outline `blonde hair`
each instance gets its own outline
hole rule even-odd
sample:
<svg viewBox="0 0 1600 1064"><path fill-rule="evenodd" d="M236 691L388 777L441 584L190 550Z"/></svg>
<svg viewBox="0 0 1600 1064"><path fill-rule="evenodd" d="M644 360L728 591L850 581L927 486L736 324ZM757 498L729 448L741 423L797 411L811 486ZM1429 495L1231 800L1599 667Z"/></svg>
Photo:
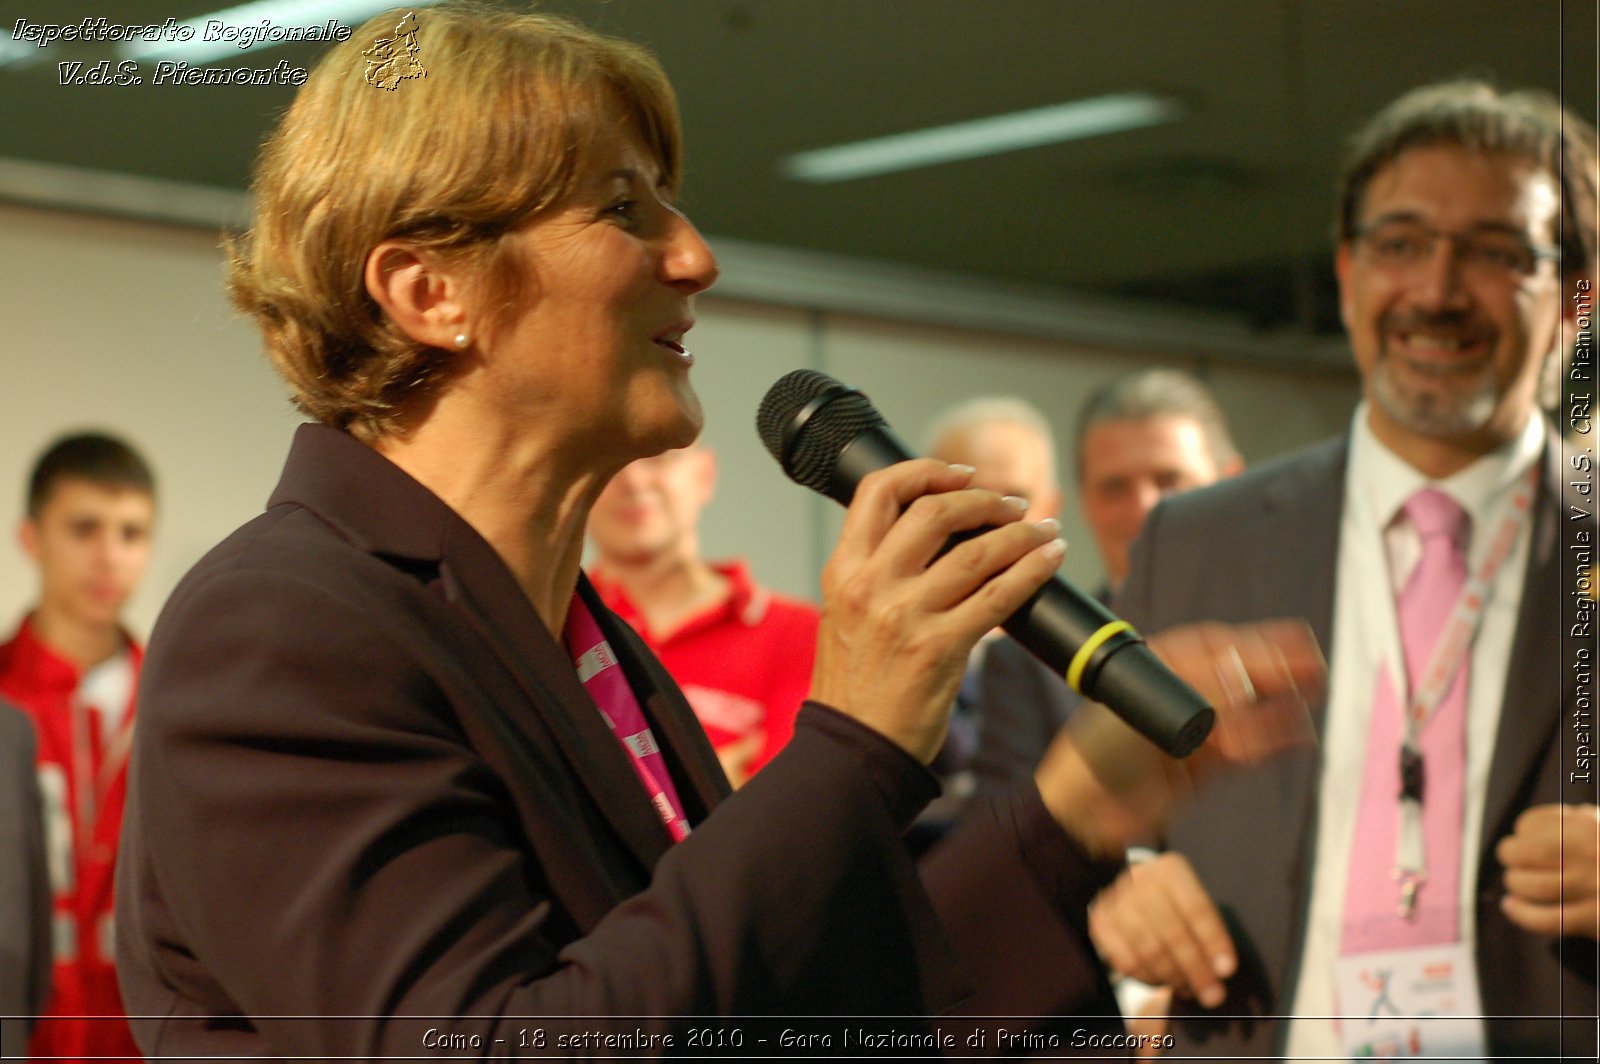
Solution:
<svg viewBox="0 0 1600 1064"><path fill-rule="evenodd" d="M646 50L555 17L453 5L408 16L404 8L374 17L324 56L260 154L254 179L255 219L250 233L230 243L230 297L262 330L266 349L300 410L319 421L373 440L391 429L403 402L433 393L446 381L460 354L419 344L388 320L365 289L364 268L370 250L385 239L403 238L419 250L463 267L488 290L489 304L507 310L517 298L516 265L502 238L563 201L586 170L590 144L621 124L655 157L669 190L677 187L682 161L677 99L660 66ZM423 73L383 86L371 84L365 53L381 38L393 39L403 16L415 31L415 58Z"/></svg>

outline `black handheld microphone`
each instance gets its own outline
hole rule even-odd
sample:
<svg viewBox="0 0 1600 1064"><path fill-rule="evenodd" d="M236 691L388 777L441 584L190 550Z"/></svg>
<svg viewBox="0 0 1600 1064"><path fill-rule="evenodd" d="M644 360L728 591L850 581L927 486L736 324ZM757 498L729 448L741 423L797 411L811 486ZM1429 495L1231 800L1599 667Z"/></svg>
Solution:
<svg viewBox="0 0 1600 1064"><path fill-rule="evenodd" d="M1003 623L1003 629L1081 694L1104 704L1166 752L1177 757L1187 756L1206 738L1214 722L1215 711L1197 692L1163 665L1128 623L1118 619L1092 598L1055 576ZM794 481L848 506L861 479L869 473L914 457L863 394L818 371L803 369L792 371L771 386L757 413L757 429L767 449Z"/></svg>

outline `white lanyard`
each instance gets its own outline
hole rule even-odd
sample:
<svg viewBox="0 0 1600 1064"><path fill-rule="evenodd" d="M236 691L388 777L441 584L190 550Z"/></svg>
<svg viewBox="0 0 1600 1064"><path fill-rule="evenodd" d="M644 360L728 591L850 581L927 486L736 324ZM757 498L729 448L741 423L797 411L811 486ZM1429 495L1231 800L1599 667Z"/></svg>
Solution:
<svg viewBox="0 0 1600 1064"><path fill-rule="evenodd" d="M1496 577L1515 544L1518 534L1530 511L1542 464L1536 459L1511 498L1509 514L1502 520L1486 556L1461 590L1444 631L1436 643L1418 683L1414 683L1405 710L1405 734L1398 754L1401 785L1399 824L1394 875L1400 885L1399 914L1409 917L1414 909L1417 889L1427 876L1422 813L1425 774L1418 735L1442 703L1465 659L1485 612Z"/></svg>

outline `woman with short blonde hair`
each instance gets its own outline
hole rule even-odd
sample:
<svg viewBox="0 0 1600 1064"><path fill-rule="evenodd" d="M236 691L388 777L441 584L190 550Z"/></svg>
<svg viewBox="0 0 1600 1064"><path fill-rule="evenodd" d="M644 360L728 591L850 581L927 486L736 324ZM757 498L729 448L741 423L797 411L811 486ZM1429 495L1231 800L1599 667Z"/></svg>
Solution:
<svg viewBox="0 0 1600 1064"><path fill-rule="evenodd" d="M1094 749L1155 788L1135 801L1098 783L1093 759L1067 740L1039 778L1000 799L920 877L900 835L936 789L924 766L938 749L968 649L1054 572L1063 550L1054 523L1026 524L1013 501L967 487L972 471L927 460L900 464L863 481L827 573L814 683L790 744L736 797L684 698L637 637L603 606L579 568L587 513L608 479L629 462L692 442L702 423L684 339L717 262L673 200L680 174L676 109L663 74L643 51L553 19L448 7L380 16L327 55L266 147L257 179L257 225L235 248L234 289L311 424L300 427L269 507L195 565L165 606L147 657L118 887L118 970L140 1048L154 1057L237 1055L331 1059L465 1052L480 1056L768 1052L783 1028L838 1033L832 1014L909 1017L898 1029L932 1045L923 1017L955 1007L1032 1014L1113 1008L1084 931L1086 902L1120 867L1124 833L1148 827L1183 774L1119 732ZM1278 648L1244 649L1258 692L1282 689ZM1220 654L1202 641L1172 652L1214 687ZM708 1015L768 1017L771 1024L695 1024ZM952 534L996 526L943 553Z"/></svg>
<svg viewBox="0 0 1600 1064"><path fill-rule="evenodd" d="M258 322L274 365L290 384L297 406L310 417L372 440L390 431L400 406L449 377L455 349L428 349L381 314L361 280L368 251L381 241L397 237L468 268L504 307L519 298L517 268L503 237L562 202L589 164L593 145L621 122L646 146L668 194L676 194L682 164L676 96L657 63L644 49L551 16L444 8L415 16L419 74L384 90L368 79L374 37L387 27L382 15L331 51L308 80L261 154L255 176L256 225L231 247L230 290L236 305Z"/></svg>

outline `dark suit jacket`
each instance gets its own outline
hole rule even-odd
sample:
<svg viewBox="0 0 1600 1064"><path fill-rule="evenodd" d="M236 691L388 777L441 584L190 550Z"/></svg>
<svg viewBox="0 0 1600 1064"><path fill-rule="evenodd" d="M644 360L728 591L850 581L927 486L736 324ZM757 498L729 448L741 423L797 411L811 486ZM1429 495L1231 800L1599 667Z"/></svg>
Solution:
<svg viewBox="0 0 1600 1064"><path fill-rule="evenodd" d="M978 667L974 711L978 744L972 760L976 794L988 794L1004 790L1018 779L1032 774L1059 730L1083 699L1067 685L1063 677L1050 669L1009 636L1001 636L989 644Z"/></svg>
<svg viewBox="0 0 1600 1064"><path fill-rule="evenodd" d="M688 1018L711 1015L921 1015L954 1007L1023 1014L1105 1006L1103 977L1086 946L1082 907L1116 868L1084 862L1029 789L991 805L932 862L926 891L898 836L933 792L932 777L894 746L825 706L807 705L791 745L734 797L689 707L640 641L580 584L657 736L695 832L675 846L562 650L488 544L436 497L369 448L330 428L302 427L268 511L217 547L180 583L156 627L146 663L119 878L119 955L124 994L140 1045L151 1054L245 1053L321 1057L424 1053L441 1035L505 1052L543 1028L550 1053L558 1033L674 1033L681 1051ZM563 1027L545 1017L591 1017Z"/></svg>
<svg viewBox="0 0 1600 1064"><path fill-rule="evenodd" d="M1477 882L1477 964L1491 1050L1497 1054L1594 1054L1594 1024L1556 1022L1554 1016L1592 1014L1595 1002L1595 945L1584 939L1551 940L1516 929L1500 912L1504 871L1492 852L1525 808L1548 802L1595 802L1596 786L1566 782L1574 760L1573 714L1580 694L1570 655L1572 540L1587 523L1565 519L1564 480L1559 449L1552 438L1535 514L1529 559L1485 806ZM1331 657L1334 587L1347 443L1337 439L1211 487L1167 500L1152 513L1135 548L1132 570L1118 602L1126 617L1145 632L1200 618L1236 622L1282 616L1304 616ZM1281 1050L1285 1025L1270 1020L1292 1007L1311 886L1320 768L1317 752L1307 751L1217 784L1169 829L1169 847L1189 858L1232 926L1241 961L1225 1005L1177 1025L1177 1050L1226 1056L1265 1055ZM1320 733L1324 706L1316 706L1313 715ZM1581 696L1594 697L1592 680Z"/></svg>
<svg viewBox="0 0 1600 1064"><path fill-rule="evenodd" d="M1083 703L1083 697L1068 686L1063 676L1044 664L1007 634L994 639L983 654L974 677L968 673L973 693L970 711L976 722L976 750L971 760L975 794L996 794L1021 777L1031 775L1062 726ZM1092 594L1103 606L1112 604L1111 586L1103 585Z"/></svg>
<svg viewBox="0 0 1600 1064"><path fill-rule="evenodd" d="M36 761L36 741L31 721L11 704L0 701L0 1016L27 1017L41 1013L49 992L51 972L51 902ZM0 1057L24 1056L30 1024L23 1019L0 1019Z"/></svg>

